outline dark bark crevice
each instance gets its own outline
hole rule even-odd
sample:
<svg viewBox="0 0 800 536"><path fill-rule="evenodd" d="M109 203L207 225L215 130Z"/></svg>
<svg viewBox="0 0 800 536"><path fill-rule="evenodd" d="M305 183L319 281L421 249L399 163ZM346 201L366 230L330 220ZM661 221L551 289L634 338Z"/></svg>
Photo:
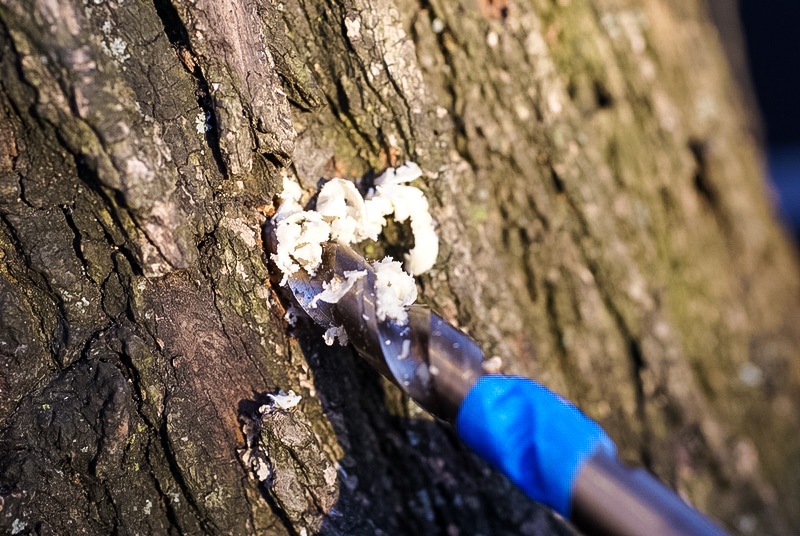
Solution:
<svg viewBox="0 0 800 536"><path fill-rule="evenodd" d="M219 527L215 526L215 521L205 514L196 501L192 492L191 488L186 481L184 471L174 453L169 439L171 436L167 427L167 421L164 419L158 429L157 437L160 441L160 447L166 461L169 474L177 485L181 492L181 496L187 501L194 519L205 534L215 534L220 532ZM169 395L168 393L163 405L167 408ZM176 527L180 529L184 523L182 522Z"/></svg>
<svg viewBox="0 0 800 536"><path fill-rule="evenodd" d="M58 140L65 151L73 157L77 178L102 200L112 220L113 226L101 225L105 238L110 246L124 256L132 270L134 275L139 276L143 275L141 257L135 253L132 238L126 231L131 225L132 216L128 211L126 202L122 193L104 186L97 175L96 170L87 160L86 155L74 153L62 137L58 135Z"/></svg>
<svg viewBox="0 0 800 536"><path fill-rule="evenodd" d="M650 429L648 413L646 409L648 402L644 390L644 383L642 378L642 374L647 365L643 355L639 342L632 338L628 338L629 357L631 364L631 374L636 400L636 410L641 426L642 441L640 447L641 462L644 467L653 472L653 463L652 454L653 444L652 433Z"/></svg>
<svg viewBox="0 0 800 536"><path fill-rule="evenodd" d="M89 265L82 251L81 238L81 232L77 227L72 216L70 207L62 204L61 209L68 227L72 230L74 237L72 241L72 245L75 255L79 260L83 268L83 273L86 274L89 268Z"/></svg>
<svg viewBox="0 0 800 536"><path fill-rule="evenodd" d="M635 399L636 434L638 438L638 451L642 465L652 471L654 470L652 452L655 447L650 421L651 416L648 407L651 403L645 393L644 381L642 374L647 366L647 362L642 350L641 344L634 333L616 303L614 296L603 289L609 288L603 282L603 274L594 262L588 258L584 257L584 262L597 282L601 298L627 348L627 360L629 368L628 377L633 387Z"/></svg>
<svg viewBox="0 0 800 536"><path fill-rule="evenodd" d="M170 0L153 0L156 12L163 24L164 32L173 47L178 58L186 70L193 78L196 84L195 96L198 104L205 115L206 124L204 137L216 163L220 174L224 177L228 177L227 166L220 143L220 133L217 121L212 92L208 82L205 77L197 57L192 49L188 31L177 10Z"/></svg>

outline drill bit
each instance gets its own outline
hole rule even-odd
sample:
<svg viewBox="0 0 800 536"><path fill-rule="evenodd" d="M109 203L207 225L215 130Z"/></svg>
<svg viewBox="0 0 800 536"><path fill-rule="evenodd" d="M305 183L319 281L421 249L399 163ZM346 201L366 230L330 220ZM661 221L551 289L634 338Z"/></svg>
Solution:
<svg viewBox="0 0 800 536"><path fill-rule="evenodd" d="M370 263L348 246L334 242L323 243L322 263L312 277L302 269L288 278L288 285L303 310L319 325L326 328L343 328L352 347L378 371L396 384L423 408L437 417L453 422L464 397L483 373L483 355L476 342L421 304L408 307L408 323L402 326L391 320L378 320L375 284L376 274ZM334 304L316 299L324 291L323 282L346 279L352 272L366 272Z"/></svg>
<svg viewBox="0 0 800 536"><path fill-rule="evenodd" d="M352 346L370 364L399 387L428 412L454 424L465 443L516 483L531 498L547 505L569 519L586 534L625 536L648 534L659 536L725 536L725 532L642 469L630 469L617 458L615 445L600 426L567 401L531 379L484 373L483 355L476 342L424 306L410 305L406 323L378 319L378 296L376 292L376 274L371 265L350 247L333 241L322 245L322 262L313 275L301 269L287 277L287 283L300 306L320 327L344 330ZM320 298L332 281L344 282L329 303Z"/></svg>

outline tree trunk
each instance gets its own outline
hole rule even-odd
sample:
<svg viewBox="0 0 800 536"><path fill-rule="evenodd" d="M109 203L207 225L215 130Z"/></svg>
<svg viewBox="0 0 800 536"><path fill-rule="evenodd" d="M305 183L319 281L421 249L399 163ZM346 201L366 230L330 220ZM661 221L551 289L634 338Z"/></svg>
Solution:
<svg viewBox="0 0 800 536"><path fill-rule="evenodd" d="M421 299L479 340L488 356L502 356L505 371L534 377L573 400L608 429L627 461L643 464L735 533L790 534L800 531L800 304L798 263L775 217L761 178L761 159L715 32L701 1L465 0L287 0L1 0L0 19L0 527L12 534L570 534L569 524L529 500L464 448L450 428L429 418L346 349L327 348L310 320L290 329L262 247L261 228L285 173L312 187L322 177L362 178L409 159L420 164L443 246L435 269L420 279ZM304 398L295 410L261 414L267 394L292 389Z"/></svg>

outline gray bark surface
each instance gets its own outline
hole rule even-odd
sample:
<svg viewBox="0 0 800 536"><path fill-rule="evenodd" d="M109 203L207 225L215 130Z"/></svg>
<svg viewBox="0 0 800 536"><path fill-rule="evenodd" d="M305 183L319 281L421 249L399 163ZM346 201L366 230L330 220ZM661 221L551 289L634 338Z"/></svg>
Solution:
<svg viewBox="0 0 800 536"><path fill-rule="evenodd" d="M421 299L479 340L488 356L502 356L505 372L532 376L575 402L610 431L626 461L645 465L686 498L737 533L796 534L800 524L800 280L797 259L777 221L762 179L762 159L704 3L661 0L600 1L220 0L1 0L0 19L0 528L11 534L571 534L569 524L525 497L465 449L450 428L429 418L345 348L327 347L309 320L290 327L261 242L261 230L285 174L313 187L322 177L364 178L410 159L420 164L442 243L438 264L420 279ZM304 397L294 411L259 414L268 394L291 389Z"/></svg>

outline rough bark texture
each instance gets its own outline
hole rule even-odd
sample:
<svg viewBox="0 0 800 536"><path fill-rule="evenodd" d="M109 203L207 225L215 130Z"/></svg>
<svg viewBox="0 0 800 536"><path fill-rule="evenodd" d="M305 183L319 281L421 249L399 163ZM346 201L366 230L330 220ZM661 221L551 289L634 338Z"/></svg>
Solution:
<svg viewBox="0 0 800 536"><path fill-rule="evenodd" d="M735 533L790 534L800 530L800 298L797 260L775 220L761 177L759 156L707 11L699 1L307 0L1 0L0 13L0 528L13 534L569 534L570 526L526 498L464 449L450 429L429 419L346 349L327 348L309 321L289 329L261 247L260 229L284 173L312 187L321 177L365 178L408 158L421 164L443 244L437 267L420 281L423 299L481 341L488 355L502 355L505 371L533 376L575 401L610 430L626 460L644 464ZM257 407L280 388L304 396L296 411L260 416ZM272 471L261 483L253 469Z"/></svg>

